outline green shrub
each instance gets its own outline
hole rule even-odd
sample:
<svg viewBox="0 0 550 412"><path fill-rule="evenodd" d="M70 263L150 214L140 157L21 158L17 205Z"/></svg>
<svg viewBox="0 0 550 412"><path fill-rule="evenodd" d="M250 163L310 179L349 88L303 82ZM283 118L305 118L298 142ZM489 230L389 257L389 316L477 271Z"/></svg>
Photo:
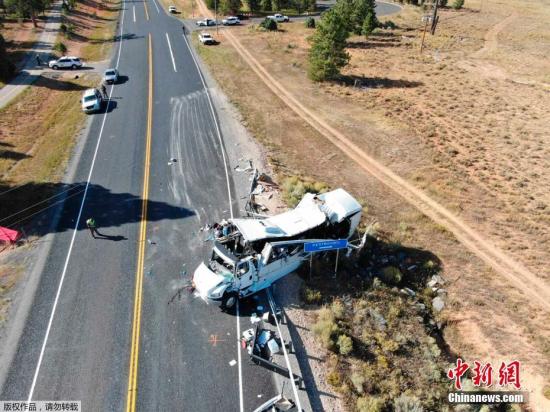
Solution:
<svg viewBox="0 0 550 412"><path fill-rule="evenodd" d="M420 403L419 399L413 396L409 396L403 393L395 399L394 404L394 408L395 412L423 412L423 408L421 403Z"/></svg>
<svg viewBox="0 0 550 412"><path fill-rule="evenodd" d="M264 28L265 30L272 31L276 31L278 28L277 23L274 19L266 18L260 23L260 27Z"/></svg>
<svg viewBox="0 0 550 412"><path fill-rule="evenodd" d="M399 268L398 268L394 266L389 266L382 269L381 277L384 282L391 285L396 285L400 283L402 279L402 274Z"/></svg>
<svg viewBox="0 0 550 412"><path fill-rule="evenodd" d="M67 30L67 25L63 23L61 24L60 25L60 31L65 34L66 34L68 29Z"/></svg>
<svg viewBox="0 0 550 412"><path fill-rule="evenodd" d="M312 327L313 332L320 338L321 343L326 349L333 350L335 345L334 338L337 334L339 330L338 326L335 322L334 316L329 308L324 307L318 311L318 320Z"/></svg>
<svg viewBox="0 0 550 412"><path fill-rule="evenodd" d="M388 20L383 23L380 23L379 25L380 27L385 29L394 30L398 28L398 26L393 22L394 21Z"/></svg>
<svg viewBox="0 0 550 412"><path fill-rule="evenodd" d="M331 310L333 314L336 319L343 319L345 315L345 309L344 305L341 301L337 299L332 302L331 306Z"/></svg>
<svg viewBox="0 0 550 412"><path fill-rule="evenodd" d="M339 372L332 370L327 376L327 381L331 386L335 387L339 387L341 383L341 376Z"/></svg>
<svg viewBox="0 0 550 412"><path fill-rule="evenodd" d="M550 399L550 386L545 386L543 390L543 395L548 399Z"/></svg>
<svg viewBox="0 0 550 412"><path fill-rule="evenodd" d="M362 394L364 390L363 388L364 382L365 384L365 379L364 375L358 372L353 372L350 378L356 392L360 394Z"/></svg>
<svg viewBox="0 0 550 412"><path fill-rule="evenodd" d="M358 412L382 412L385 406L385 402L382 398L371 396L369 397L360 397L357 399L356 406Z"/></svg>
<svg viewBox="0 0 550 412"><path fill-rule="evenodd" d="M453 9L457 10L461 9L464 5L465 0L455 0L452 6L453 8Z"/></svg>
<svg viewBox="0 0 550 412"><path fill-rule="evenodd" d="M295 207L306 193L322 193L328 191L328 187L326 184L319 182L315 182L304 180L297 176L292 176L283 180L281 185L283 200L291 207Z"/></svg>
<svg viewBox="0 0 550 412"><path fill-rule="evenodd" d="M306 303L311 304L318 304L320 303L322 299L322 295L320 291L306 287L303 291L303 297Z"/></svg>
<svg viewBox="0 0 550 412"><path fill-rule="evenodd" d="M448 0L439 0L439 6L442 7L446 7L448 3Z"/></svg>
<svg viewBox="0 0 550 412"><path fill-rule="evenodd" d="M67 52L67 48L65 44L61 42L56 42L54 45L53 50L57 51L58 52L63 54Z"/></svg>
<svg viewBox="0 0 550 412"><path fill-rule="evenodd" d="M347 355L351 353L353 349L353 342L351 338L349 336L345 335L340 335L337 341L337 345L339 349L340 354L345 355Z"/></svg>
<svg viewBox="0 0 550 412"><path fill-rule="evenodd" d="M308 17L305 22L305 27L308 28L314 28L316 27L315 20L313 17Z"/></svg>

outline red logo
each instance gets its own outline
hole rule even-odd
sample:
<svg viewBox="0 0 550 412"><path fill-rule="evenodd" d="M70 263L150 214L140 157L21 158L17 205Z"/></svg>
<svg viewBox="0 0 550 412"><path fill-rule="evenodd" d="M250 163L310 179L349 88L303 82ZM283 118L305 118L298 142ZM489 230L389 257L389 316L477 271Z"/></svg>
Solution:
<svg viewBox="0 0 550 412"><path fill-rule="evenodd" d="M499 368L499 373L498 386L504 386L513 385L518 391L521 387L520 378L520 361L513 361L508 363L502 362ZM474 386L478 387L482 386L489 387L493 384L493 368L490 362L484 364L482 362L475 360L474 362L472 382ZM457 358L456 363L456 367L452 368L447 371L447 376L450 380L454 380L455 389L462 390L462 376L470 369L470 365L462 360L461 358Z"/></svg>

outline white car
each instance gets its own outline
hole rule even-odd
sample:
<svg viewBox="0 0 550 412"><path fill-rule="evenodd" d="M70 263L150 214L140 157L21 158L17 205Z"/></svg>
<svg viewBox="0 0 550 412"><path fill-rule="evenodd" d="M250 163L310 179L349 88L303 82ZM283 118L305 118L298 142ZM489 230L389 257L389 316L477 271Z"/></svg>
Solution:
<svg viewBox="0 0 550 412"><path fill-rule="evenodd" d="M100 91L94 88L92 88L85 91L81 100L82 109L85 113L89 113L93 112L100 111L102 106L103 101L103 97L100 92Z"/></svg>
<svg viewBox="0 0 550 412"><path fill-rule="evenodd" d="M196 24L199 26L215 26L216 24L216 22L215 21L211 19L205 18L205 19L197 21Z"/></svg>
<svg viewBox="0 0 550 412"><path fill-rule="evenodd" d="M177 13L177 10L175 6L169 6L168 10L170 14L171 13Z"/></svg>
<svg viewBox="0 0 550 412"><path fill-rule="evenodd" d="M103 82L109 84L113 84L117 82L119 75L118 70L113 68L109 69L107 69L104 73L103 78Z"/></svg>
<svg viewBox="0 0 550 412"><path fill-rule="evenodd" d="M241 23L238 17L234 16L230 16L225 19L222 20L222 24L225 25L238 25Z"/></svg>
<svg viewBox="0 0 550 412"><path fill-rule="evenodd" d="M206 32L201 32L199 35L199 40L202 44L207 45L211 44L215 44L215 41L211 34Z"/></svg>
<svg viewBox="0 0 550 412"><path fill-rule="evenodd" d="M64 56L56 60L49 61L49 67L54 69L54 70L66 68L76 69L82 67L83 63L78 57L68 56Z"/></svg>
<svg viewBox="0 0 550 412"><path fill-rule="evenodd" d="M275 20L277 22L289 22L289 17L278 13L276 14L267 16L267 18Z"/></svg>

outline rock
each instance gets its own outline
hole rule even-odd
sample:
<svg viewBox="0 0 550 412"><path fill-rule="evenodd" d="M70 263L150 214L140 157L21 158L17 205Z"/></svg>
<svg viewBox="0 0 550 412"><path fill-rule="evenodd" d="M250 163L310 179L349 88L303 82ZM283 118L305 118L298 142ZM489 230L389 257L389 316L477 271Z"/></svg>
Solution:
<svg viewBox="0 0 550 412"><path fill-rule="evenodd" d="M438 296L439 295L443 295L447 293L447 291L445 289L441 288L440 287L437 291Z"/></svg>
<svg viewBox="0 0 550 412"><path fill-rule="evenodd" d="M417 303L416 306L422 311L423 311L427 308L426 307L425 305L421 303Z"/></svg>
<svg viewBox="0 0 550 412"><path fill-rule="evenodd" d="M401 292L408 295L412 297L413 297L417 294L411 289L406 287L402 289L401 288Z"/></svg>
<svg viewBox="0 0 550 412"><path fill-rule="evenodd" d="M444 309L445 304L443 300L439 295L432 300L432 305L433 309L437 312L439 312Z"/></svg>
<svg viewBox="0 0 550 412"><path fill-rule="evenodd" d="M386 329L386 325L387 323L384 317L374 309L369 309L369 313L371 317L375 320L377 327L380 330L384 330Z"/></svg>

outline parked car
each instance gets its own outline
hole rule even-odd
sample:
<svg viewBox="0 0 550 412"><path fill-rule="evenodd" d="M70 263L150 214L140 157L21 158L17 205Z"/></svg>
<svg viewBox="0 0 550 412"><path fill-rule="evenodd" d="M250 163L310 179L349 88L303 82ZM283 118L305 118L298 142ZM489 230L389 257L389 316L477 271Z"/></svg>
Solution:
<svg viewBox="0 0 550 412"><path fill-rule="evenodd" d="M289 22L289 18L288 16L277 13L276 14L267 16L267 18L272 19L279 23L280 22Z"/></svg>
<svg viewBox="0 0 550 412"><path fill-rule="evenodd" d="M205 18L205 19L197 21L196 25L197 24L199 26L215 26L216 24L216 22L215 21L211 19Z"/></svg>
<svg viewBox="0 0 550 412"><path fill-rule="evenodd" d="M201 32L199 35L199 40L202 44L207 45L214 44L216 43L214 39L211 35L210 33L205 32Z"/></svg>
<svg viewBox="0 0 550 412"><path fill-rule="evenodd" d="M169 6L168 10L170 14L171 13L177 13L177 10L175 6Z"/></svg>
<svg viewBox="0 0 550 412"><path fill-rule="evenodd" d="M238 17L234 16L230 16L225 19L222 20L222 24L225 25L238 25L241 23Z"/></svg>
<svg viewBox="0 0 550 412"><path fill-rule="evenodd" d="M56 60L49 61L49 67L54 69L54 70L66 68L76 69L82 67L83 65L82 61L78 57L68 56L64 56Z"/></svg>
<svg viewBox="0 0 550 412"><path fill-rule="evenodd" d="M95 89L96 88L92 88L86 90L83 95L82 100L81 98L82 110L86 113L90 113L100 111L103 103L103 97L99 90Z"/></svg>
<svg viewBox="0 0 550 412"><path fill-rule="evenodd" d="M108 84L113 84L117 82L118 80L119 74L117 69L111 68L112 69L108 69L104 72L103 81Z"/></svg>

